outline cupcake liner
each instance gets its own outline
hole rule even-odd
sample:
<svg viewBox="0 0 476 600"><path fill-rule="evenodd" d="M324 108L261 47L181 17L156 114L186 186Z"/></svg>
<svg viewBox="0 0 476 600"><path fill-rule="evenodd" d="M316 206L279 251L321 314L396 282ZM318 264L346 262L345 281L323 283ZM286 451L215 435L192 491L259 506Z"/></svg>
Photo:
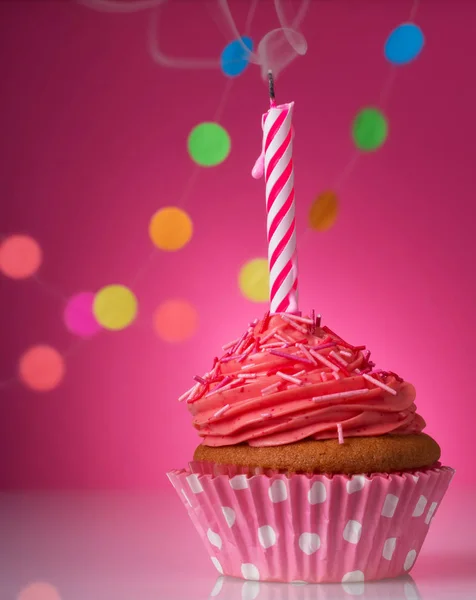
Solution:
<svg viewBox="0 0 476 600"><path fill-rule="evenodd" d="M274 473L206 463L193 462L188 469L172 471L168 475L205 545L212 561L219 573L252 581L301 582L315 583L330 582L361 584L365 581L396 577L409 572L414 565L430 525L454 473L450 467L439 467L395 474L347 475L314 475Z"/></svg>
<svg viewBox="0 0 476 600"><path fill-rule="evenodd" d="M421 596L415 582L411 576L407 575L394 579L357 583L331 584L319 584L318 589L312 584L304 584L298 583L292 584L268 582L248 581L239 580L235 578L224 576L219 576L212 589L208 599L227 600L317 600L339 600L353 596L357 596L362 600L421 600Z"/></svg>

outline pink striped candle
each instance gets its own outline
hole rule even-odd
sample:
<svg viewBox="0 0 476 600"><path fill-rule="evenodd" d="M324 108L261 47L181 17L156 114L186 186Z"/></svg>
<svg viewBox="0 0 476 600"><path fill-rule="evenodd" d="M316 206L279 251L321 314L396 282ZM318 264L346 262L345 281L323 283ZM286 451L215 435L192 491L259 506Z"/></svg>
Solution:
<svg viewBox="0 0 476 600"><path fill-rule="evenodd" d="M296 240L294 177L292 154L293 134L292 128L293 102L281 105L275 105L272 77L270 73L270 89L271 107L262 118L263 136L263 151L252 172L253 177L258 178L264 174L266 185L267 228L268 244L268 256L270 279L270 312L275 313L283 312L298 313L298 306Z"/></svg>

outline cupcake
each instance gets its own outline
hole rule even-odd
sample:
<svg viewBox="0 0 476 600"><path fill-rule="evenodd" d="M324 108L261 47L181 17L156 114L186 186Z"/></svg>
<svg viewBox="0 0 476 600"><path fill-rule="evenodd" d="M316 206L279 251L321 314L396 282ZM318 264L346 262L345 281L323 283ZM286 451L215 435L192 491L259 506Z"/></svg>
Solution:
<svg viewBox="0 0 476 600"><path fill-rule="evenodd" d="M415 388L394 372L377 369L366 347L351 345L317 319L288 313L268 315L251 323L241 337L223 346L223 357L215 358L210 372L194 378L197 383L180 398L191 412L195 429L202 439L188 468L168 474L206 546L213 563L220 573L249 580L353 583L395 577L411 571L431 523L453 475L453 470L440 464L440 449L436 441L423 432L426 423L416 411Z"/></svg>

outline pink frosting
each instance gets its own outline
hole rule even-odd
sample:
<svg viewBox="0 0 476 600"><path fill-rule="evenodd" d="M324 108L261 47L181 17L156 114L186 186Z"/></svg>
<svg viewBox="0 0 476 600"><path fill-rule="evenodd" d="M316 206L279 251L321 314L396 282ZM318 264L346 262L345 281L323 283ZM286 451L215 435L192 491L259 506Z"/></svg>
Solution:
<svg viewBox="0 0 476 600"><path fill-rule="evenodd" d="M305 439L342 439L348 436L371 436L392 433L405 434L421 432L425 426L424 420L416 412L414 387L392 372L377 370L364 346L352 346L327 328L310 318L288 315L266 315L262 320L253 322L243 336L234 342L225 346L225 354L215 362L211 371L202 377L196 377L197 384L182 397L193 416L193 423L206 446L222 446L246 443L252 446L273 446L290 443Z"/></svg>

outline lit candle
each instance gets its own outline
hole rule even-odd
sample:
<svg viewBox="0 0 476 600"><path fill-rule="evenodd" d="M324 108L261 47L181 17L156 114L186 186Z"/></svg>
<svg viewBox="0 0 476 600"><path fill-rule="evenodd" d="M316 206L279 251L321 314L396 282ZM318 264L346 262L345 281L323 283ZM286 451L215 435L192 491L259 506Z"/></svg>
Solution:
<svg viewBox="0 0 476 600"><path fill-rule="evenodd" d="M292 155L293 133L292 128L293 102L281 105L276 105L274 93L274 84L271 72L269 73L270 109L262 116L263 139L262 153L252 171L253 177L258 178L264 174L266 185L268 256L270 280L270 313L286 312L298 313L296 238L294 176Z"/></svg>

